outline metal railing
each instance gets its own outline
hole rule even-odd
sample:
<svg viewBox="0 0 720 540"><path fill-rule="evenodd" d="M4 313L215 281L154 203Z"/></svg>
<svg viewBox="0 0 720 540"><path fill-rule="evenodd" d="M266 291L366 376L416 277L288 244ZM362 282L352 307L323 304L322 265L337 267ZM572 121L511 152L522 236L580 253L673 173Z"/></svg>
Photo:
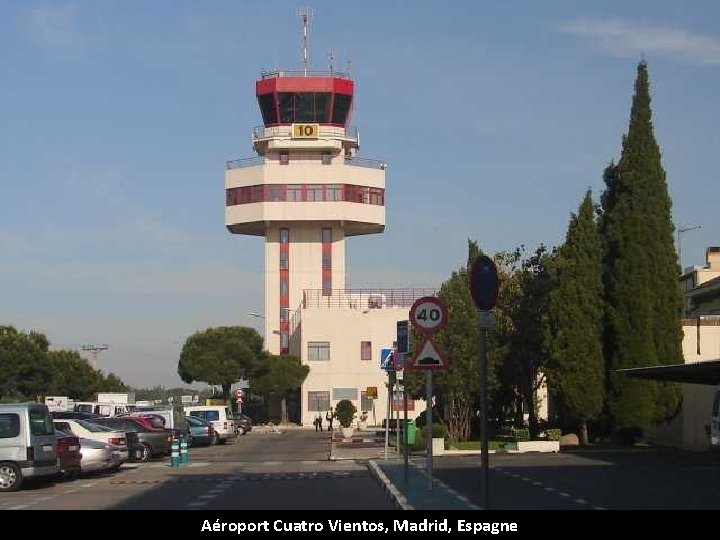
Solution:
<svg viewBox="0 0 720 540"><path fill-rule="evenodd" d="M387 164L380 160L364 158L356 157L345 157L345 165L363 167L383 170L387 169Z"/></svg>
<svg viewBox="0 0 720 540"><path fill-rule="evenodd" d="M356 126L349 126L345 127L341 126L319 125L318 138L338 138L356 141L358 138L358 130ZM292 129L291 125L285 124L286 125L268 126L255 126L252 132L253 140L257 140L268 139L276 137L291 138L292 134Z"/></svg>
<svg viewBox="0 0 720 540"><path fill-rule="evenodd" d="M265 163L265 157L256 156L255 157L243 158L232 160L226 162L226 169L230 170L248 167L262 165Z"/></svg>
<svg viewBox="0 0 720 540"><path fill-rule="evenodd" d="M353 309L365 311L372 309L395 308L409 308L419 298L425 296L435 296L439 290L430 288L363 288L361 289L333 289L329 291L330 295L324 294L322 289L308 289L303 291L303 297L302 308L334 308Z"/></svg>
<svg viewBox="0 0 720 540"><path fill-rule="evenodd" d="M351 80L351 76L346 72L331 70L326 71L282 70L275 70L271 71L261 71L261 79L265 79L283 77L334 77L347 79Z"/></svg>

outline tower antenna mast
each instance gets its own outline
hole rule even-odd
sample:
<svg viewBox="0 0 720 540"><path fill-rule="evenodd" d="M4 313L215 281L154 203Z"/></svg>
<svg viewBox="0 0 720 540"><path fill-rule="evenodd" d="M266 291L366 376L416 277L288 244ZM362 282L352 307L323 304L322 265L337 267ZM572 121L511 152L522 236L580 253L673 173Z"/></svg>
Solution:
<svg viewBox="0 0 720 540"><path fill-rule="evenodd" d="M85 344L87 345L82 345L81 349L84 351L90 351L92 360L91 364L93 369L97 369L97 359L99 352L104 351L108 349L108 344Z"/></svg>
<svg viewBox="0 0 720 540"><path fill-rule="evenodd" d="M298 16L302 25L302 43L301 60L304 76L307 76L309 64L308 46L309 36L309 25L312 18L312 9L308 8L298 9Z"/></svg>
<svg viewBox="0 0 720 540"><path fill-rule="evenodd" d="M701 224L694 225L680 226L677 230L677 243L678 261L680 265L681 269L681 274L683 269L682 260L682 252L681 245L682 235L685 233L703 228Z"/></svg>

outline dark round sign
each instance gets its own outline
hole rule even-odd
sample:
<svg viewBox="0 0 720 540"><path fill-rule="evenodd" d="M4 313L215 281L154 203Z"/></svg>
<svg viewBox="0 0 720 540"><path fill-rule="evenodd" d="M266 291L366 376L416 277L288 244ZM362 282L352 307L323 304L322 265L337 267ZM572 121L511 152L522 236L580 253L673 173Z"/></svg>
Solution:
<svg viewBox="0 0 720 540"><path fill-rule="evenodd" d="M478 256L471 266L470 273L470 288L471 294L476 306L480 310L489 310L496 306L498 296L499 286L499 279L496 266L493 260L486 256Z"/></svg>

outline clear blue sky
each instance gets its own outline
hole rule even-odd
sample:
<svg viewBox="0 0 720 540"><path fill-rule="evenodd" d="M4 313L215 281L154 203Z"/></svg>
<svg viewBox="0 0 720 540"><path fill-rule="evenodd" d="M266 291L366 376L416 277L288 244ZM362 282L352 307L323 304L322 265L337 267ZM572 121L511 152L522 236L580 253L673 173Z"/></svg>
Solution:
<svg viewBox="0 0 720 540"><path fill-rule="evenodd" d="M224 226L224 166L227 159L251 156L250 132L261 121L254 95L254 82L262 69L298 68L300 35L297 8L312 7L311 66L324 70L331 50L338 68L349 66L357 84L353 123L361 130L361 156L387 161L387 232L348 240L349 283L354 286L437 286L465 261L468 236L488 251L561 243L570 217L588 187L601 194L603 166L620 155L621 138L627 127L637 63L643 54L649 66L656 136L662 150L676 224L703 226L682 236L683 265L703 264L705 247L720 244L719 180L720 4L711 1L684 3L666 1L612 2L398 2L160 1L58 1L5 1L0 4L0 196L0 324L44 331L55 347L75 347L96 341L111 347L99 357L99 367L137 386L180 384L175 368L183 341L194 331L220 325L261 326L246 313L262 309L262 240L228 234Z"/></svg>

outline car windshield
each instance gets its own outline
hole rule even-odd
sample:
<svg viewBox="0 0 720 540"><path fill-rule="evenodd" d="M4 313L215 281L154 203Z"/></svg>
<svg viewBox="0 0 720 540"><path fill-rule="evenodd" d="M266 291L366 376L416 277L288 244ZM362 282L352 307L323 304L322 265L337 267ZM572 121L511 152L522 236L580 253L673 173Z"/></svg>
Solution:
<svg viewBox="0 0 720 540"><path fill-rule="evenodd" d="M185 417L185 419L190 425L195 426L203 426L207 425L207 422L199 418L190 416L189 417Z"/></svg>

